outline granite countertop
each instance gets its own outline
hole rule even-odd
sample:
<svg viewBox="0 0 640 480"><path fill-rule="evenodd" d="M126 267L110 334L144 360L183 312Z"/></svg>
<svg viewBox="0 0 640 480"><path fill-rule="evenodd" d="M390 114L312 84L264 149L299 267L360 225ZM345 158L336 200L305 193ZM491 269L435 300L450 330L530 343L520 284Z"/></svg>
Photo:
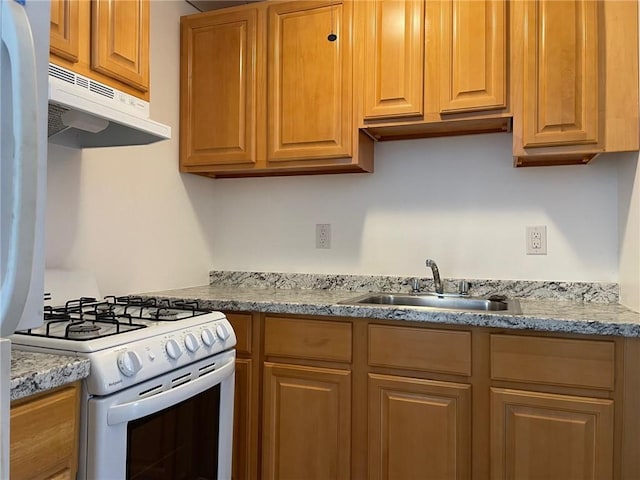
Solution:
<svg viewBox="0 0 640 480"><path fill-rule="evenodd" d="M316 289L268 288L206 285L202 286L148 293L144 296L200 300L201 307L214 310L260 312L290 314L355 317L405 321L418 321L442 324L489 327L596 335L607 335L629 337L640 337L640 314L617 303L603 303L584 301L554 299L536 299L519 298L522 314L508 314L497 312L467 312L436 310L411 307L344 305L338 302L361 295L362 291L335 289Z"/></svg>
<svg viewBox="0 0 640 480"><path fill-rule="evenodd" d="M90 370L90 360L72 356L55 355L23 351L13 348L11 354L11 374L10 397L12 401L50 390L87 377Z"/></svg>

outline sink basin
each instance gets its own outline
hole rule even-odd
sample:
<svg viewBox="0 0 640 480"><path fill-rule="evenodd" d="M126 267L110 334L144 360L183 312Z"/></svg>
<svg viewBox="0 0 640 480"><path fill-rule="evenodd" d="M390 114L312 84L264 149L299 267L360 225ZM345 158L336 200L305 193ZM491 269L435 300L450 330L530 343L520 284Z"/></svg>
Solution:
<svg viewBox="0 0 640 480"><path fill-rule="evenodd" d="M339 302L340 304L363 305L385 305L404 306L466 311L500 311L506 313L520 313L519 302L516 300L508 300L500 297L492 298L493 297L486 298L455 295L389 293L370 293L364 295Z"/></svg>

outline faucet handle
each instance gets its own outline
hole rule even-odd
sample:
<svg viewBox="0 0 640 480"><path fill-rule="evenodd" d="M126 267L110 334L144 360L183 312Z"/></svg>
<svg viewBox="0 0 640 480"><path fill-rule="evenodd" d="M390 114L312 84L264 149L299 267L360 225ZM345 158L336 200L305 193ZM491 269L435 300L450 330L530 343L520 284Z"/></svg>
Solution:
<svg viewBox="0 0 640 480"><path fill-rule="evenodd" d="M421 284L420 279L416 277L417 278L413 278L411 284L411 293L419 293L421 289Z"/></svg>
<svg viewBox="0 0 640 480"><path fill-rule="evenodd" d="M469 295L469 291L470 283L466 280L462 279L459 283L458 290L460 295Z"/></svg>

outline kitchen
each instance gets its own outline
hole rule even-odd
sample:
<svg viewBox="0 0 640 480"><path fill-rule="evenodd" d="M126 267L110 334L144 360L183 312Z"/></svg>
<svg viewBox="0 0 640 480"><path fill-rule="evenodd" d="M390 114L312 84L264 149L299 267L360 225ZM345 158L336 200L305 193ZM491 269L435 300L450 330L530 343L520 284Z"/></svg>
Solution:
<svg viewBox="0 0 640 480"><path fill-rule="evenodd" d="M165 0L151 4L151 116L173 127L173 139L148 146L78 151L49 145L46 256L48 266L95 271L102 291L117 294L145 292L208 284L210 270L225 270L370 275L428 276L423 259L435 258L446 278L535 280L583 282L614 282L620 285L620 302L640 312L640 175L637 152L602 155L587 166L512 169L511 135L507 133L381 143L376 145L375 174L215 180L177 173L179 108L179 16L197 12L189 3ZM527 257L524 252L524 232L527 225L547 225L548 255ZM315 249L315 224L332 224L331 250Z"/></svg>

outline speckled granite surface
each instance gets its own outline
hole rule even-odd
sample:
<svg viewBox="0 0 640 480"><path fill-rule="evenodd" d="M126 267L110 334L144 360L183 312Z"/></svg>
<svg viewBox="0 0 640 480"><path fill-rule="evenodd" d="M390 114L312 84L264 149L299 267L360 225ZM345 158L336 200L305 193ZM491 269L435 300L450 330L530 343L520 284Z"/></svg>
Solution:
<svg viewBox="0 0 640 480"><path fill-rule="evenodd" d="M507 314L496 312L460 312L407 307L345 305L338 302L357 296L358 291L330 289L326 290L203 286L160 292L146 293L147 296L198 299L203 307L215 310L264 312L290 314L339 316L417 321L444 324L535 330L593 335L610 335L632 337L640 337L640 313L634 312L616 303L602 303L577 301L520 299L522 314Z"/></svg>
<svg viewBox="0 0 640 480"><path fill-rule="evenodd" d="M382 276L339 275L228 271L211 271L209 277L210 285L220 287L235 287L252 288L333 290L375 292L409 292L414 277ZM615 283L561 282L539 281L468 279L470 295L485 296L493 294L501 294L512 298L545 299L615 303L619 301L619 286ZM443 279L444 292L456 292L461 279ZM420 278L421 290L430 291L434 289L432 278Z"/></svg>
<svg viewBox="0 0 640 480"><path fill-rule="evenodd" d="M58 387L88 377L90 369L90 360L70 356L54 355L22 351L12 348L10 399L15 400L26 397Z"/></svg>

